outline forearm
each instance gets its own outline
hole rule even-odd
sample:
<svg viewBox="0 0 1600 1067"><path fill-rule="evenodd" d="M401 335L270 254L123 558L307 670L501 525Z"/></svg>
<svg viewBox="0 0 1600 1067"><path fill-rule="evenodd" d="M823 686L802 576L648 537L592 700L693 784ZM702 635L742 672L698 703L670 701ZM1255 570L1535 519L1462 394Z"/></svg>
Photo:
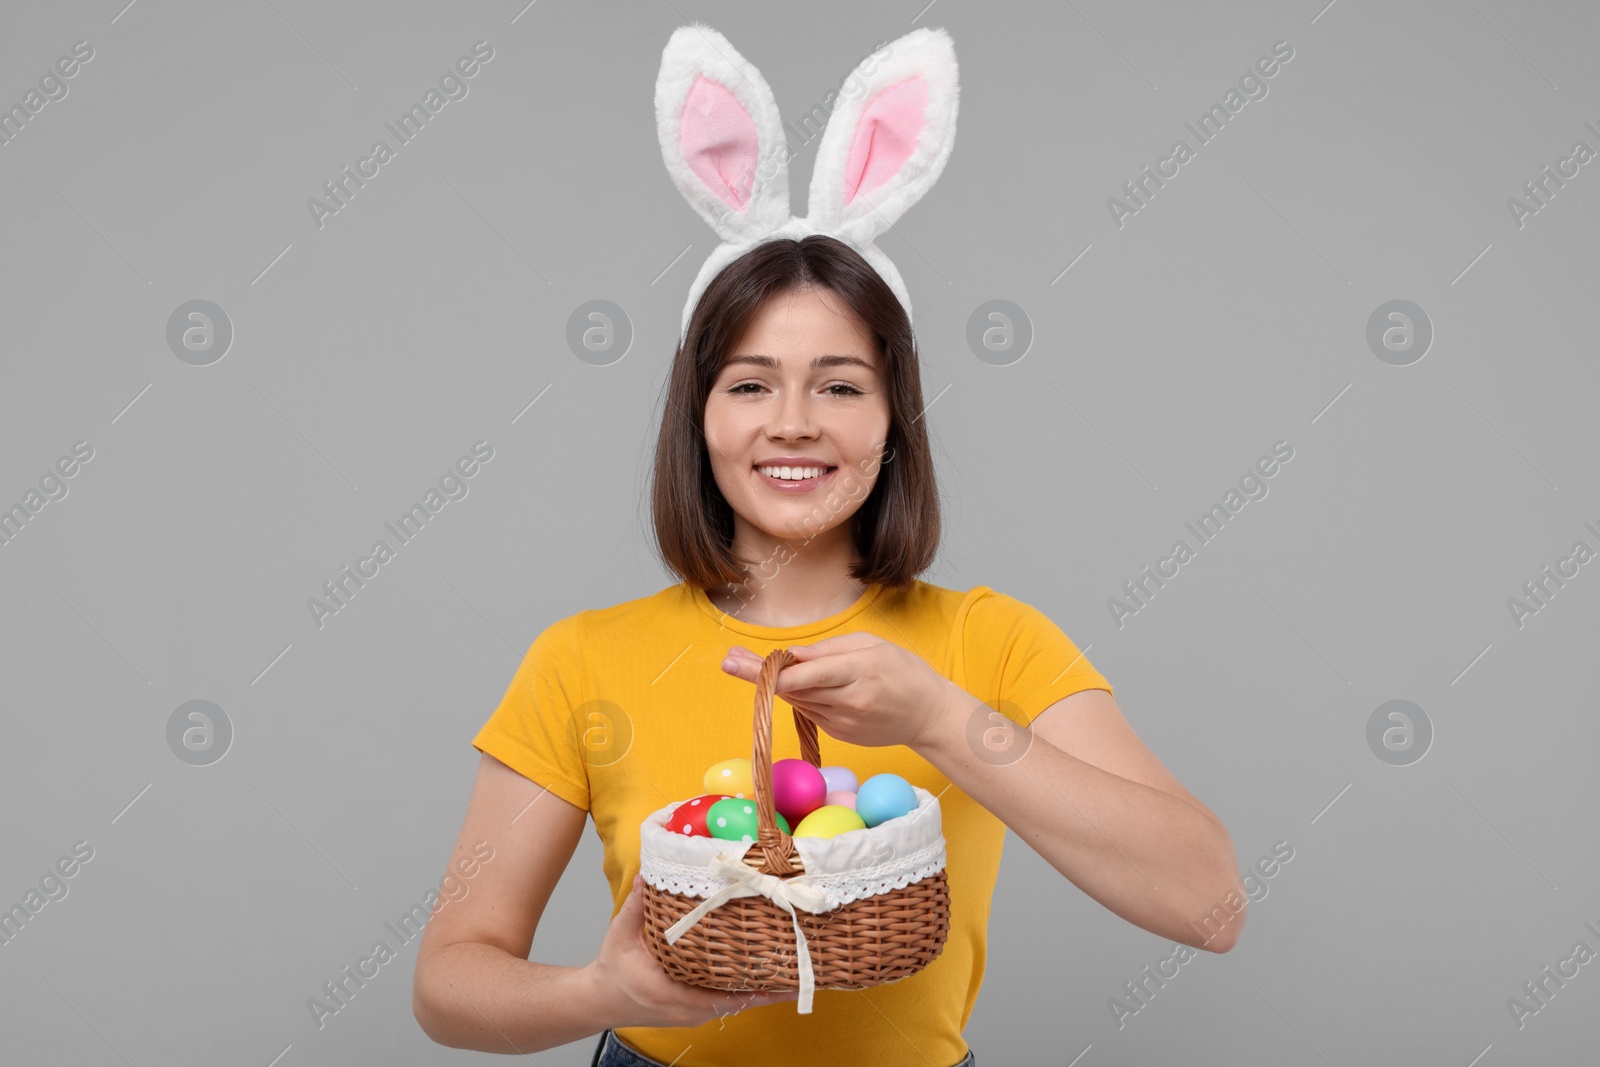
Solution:
<svg viewBox="0 0 1600 1067"><path fill-rule="evenodd" d="M1203 924L1218 908L1231 917L1224 900L1235 891L1244 900L1231 838L1219 822L1186 800L1108 772L1064 752L1034 735L1022 758L999 765L980 758L968 745L965 726L982 702L959 689L952 694L959 707L944 720L948 724L917 750L955 784L1008 826L1063 875L1091 897L1127 921L1152 932L1192 946L1224 952L1238 936L1242 917L1218 929Z"/></svg>
<svg viewBox="0 0 1600 1067"><path fill-rule="evenodd" d="M535 1053L599 1034L611 1026L622 1025L609 998L603 995L589 968L548 965L517 958L492 945L462 941L439 948L417 974L413 1008L419 1022L430 1038L445 1046L497 1053Z"/></svg>

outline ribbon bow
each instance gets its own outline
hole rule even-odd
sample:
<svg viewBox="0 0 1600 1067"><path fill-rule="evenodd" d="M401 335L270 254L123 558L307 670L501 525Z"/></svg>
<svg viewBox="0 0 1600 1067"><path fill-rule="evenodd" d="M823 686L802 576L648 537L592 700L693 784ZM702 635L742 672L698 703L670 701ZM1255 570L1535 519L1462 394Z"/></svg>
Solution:
<svg viewBox="0 0 1600 1067"><path fill-rule="evenodd" d="M814 914L828 911L830 907L823 892L803 874L784 879L757 870L741 860L719 852L710 863L710 870L734 881L702 902L665 931L666 942L673 944L712 909L733 898L760 895L771 900L790 914L796 936L797 958L800 986L797 1008L799 1014L809 1014L811 1010L814 980L807 943L795 912L796 906Z"/></svg>

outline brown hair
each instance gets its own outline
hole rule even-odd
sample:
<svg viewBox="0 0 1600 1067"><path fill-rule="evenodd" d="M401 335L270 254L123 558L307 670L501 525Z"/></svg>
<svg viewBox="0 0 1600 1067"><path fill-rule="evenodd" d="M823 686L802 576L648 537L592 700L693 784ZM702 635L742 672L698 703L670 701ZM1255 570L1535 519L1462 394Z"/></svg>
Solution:
<svg viewBox="0 0 1600 1067"><path fill-rule="evenodd" d="M889 427L875 485L850 519L859 562L849 571L852 579L899 589L911 586L934 559L940 535L940 510L926 429L915 339L906 312L888 285L854 249L825 234L765 241L727 266L706 286L673 361L655 458L651 490L653 524L658 551L667 569L702 589L747 581L749 569L732 553L733 510L715 483L705 436L704 417L708 396L726 358L756 311L771 297L805 287L826 288L839 296L859 317L875 339L887 385Z"/></svg>

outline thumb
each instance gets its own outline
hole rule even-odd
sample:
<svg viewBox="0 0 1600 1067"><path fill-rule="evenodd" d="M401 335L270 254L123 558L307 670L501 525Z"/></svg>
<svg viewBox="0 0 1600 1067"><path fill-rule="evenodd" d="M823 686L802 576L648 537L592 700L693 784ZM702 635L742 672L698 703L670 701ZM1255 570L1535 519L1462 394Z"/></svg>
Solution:
<svg viewBox="0 0 1600 1067"><path fill-rule="evenodd" d="M626 926L642 929L643 923L643 889L644 885L642 876L636 874L631 887L630 891L616 917L617 921Z"/></svg>

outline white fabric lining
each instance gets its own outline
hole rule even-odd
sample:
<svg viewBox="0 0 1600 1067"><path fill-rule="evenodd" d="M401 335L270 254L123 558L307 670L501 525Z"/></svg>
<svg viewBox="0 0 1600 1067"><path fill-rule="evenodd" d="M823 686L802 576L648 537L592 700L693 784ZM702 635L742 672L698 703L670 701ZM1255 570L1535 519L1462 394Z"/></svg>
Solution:
<svg viewBox="0 0 1600 1067"><path fill-rule="evenodd" d="M823 893L831 909L917 882L944 870L947 859L938 799L923 788L912 786L920 804L913 812L874 827L829 838L793 838L795 846L806 872L792 877L813 885ZM678 802L655 811L641 823L641 874L646 883L659 890L704 899L731 885L732 881L713 872L710 862L720 853L738 862L749 848L748 843L675 834L664 828Z"/></svg>

